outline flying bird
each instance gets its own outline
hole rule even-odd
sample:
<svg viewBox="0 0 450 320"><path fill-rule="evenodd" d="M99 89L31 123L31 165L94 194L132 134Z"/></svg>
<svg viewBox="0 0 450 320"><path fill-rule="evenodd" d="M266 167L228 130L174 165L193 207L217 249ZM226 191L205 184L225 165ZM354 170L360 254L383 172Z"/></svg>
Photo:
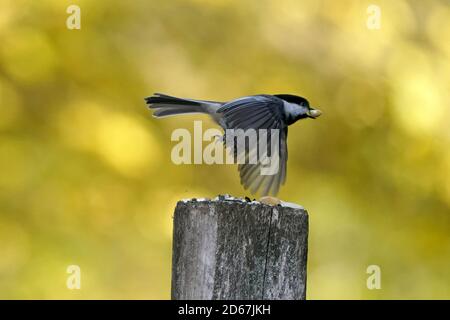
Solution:
<svg viewBox="0 0 450 320"><path fill-rule="evenodd" d="M285 184L288 157L287 142L288 126L302 119L315 119L323 113L319 110L310 107L308 100L299 96L288 94L277 94L273 95L263 94L241 97L227 102L187 99L175 97L159 93L144 98L149 108L154 110L153 117L160 118L183 114L199 113L208 114L225 132L229 129L256 129L268 129L268 139L270 139L270 129L279 130L279 168L275 174L269 175L260 174L261 163L243 163L238 165L241 183L245 189L249 189L253 194L258 192L262 195L276 195L281 185ZM254 150L258 146L249 146Z"/></svg>

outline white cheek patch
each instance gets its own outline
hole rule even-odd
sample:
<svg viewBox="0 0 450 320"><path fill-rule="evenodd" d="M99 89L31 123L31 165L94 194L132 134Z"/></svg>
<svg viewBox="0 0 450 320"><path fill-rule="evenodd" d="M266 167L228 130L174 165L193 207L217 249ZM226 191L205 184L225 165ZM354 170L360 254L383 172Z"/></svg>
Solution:
<svg viewBox="0 0 450 320"><path fill-rule="evenodd" d="M308 108L301 106L297 104L284 101L284 108L286 117L296 117L299 115L306 114L306 113L308 110Z"/></svg>

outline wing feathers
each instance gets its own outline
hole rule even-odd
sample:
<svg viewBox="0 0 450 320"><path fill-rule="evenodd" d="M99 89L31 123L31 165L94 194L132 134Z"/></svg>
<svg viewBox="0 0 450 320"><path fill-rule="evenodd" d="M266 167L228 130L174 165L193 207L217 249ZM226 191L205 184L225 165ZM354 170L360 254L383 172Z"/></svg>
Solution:
<svg viewBox="0 0 450 320"><path fill-rule="evenodd" d="M259 129L267 129L267 140L269 146L271 141L271 129L279 130L278 153L279 159L279 163L278 171L271 175L261 175L262 166L260 161L269 155L266 149L259 155L259 144L242 147L242 139L240 146L235 146L234 150L230 150L236 155L244 149L246 163L238 165L241 183L245 189L249 188L252 193L260 192L263 195L271 194L276 195L281 184L285 183L286 172L287 150L286 140L287 138L287 128L284 121L283 104L282 100L273 96L259 95L239 99L225 104L216 111L222 114L227 129L255 129L257 134ZM258 163L254 164L248 162L256 152L258 156ZM272 150L270 156L274 156ZM258 136L258 141L262 138Z"/></svg>

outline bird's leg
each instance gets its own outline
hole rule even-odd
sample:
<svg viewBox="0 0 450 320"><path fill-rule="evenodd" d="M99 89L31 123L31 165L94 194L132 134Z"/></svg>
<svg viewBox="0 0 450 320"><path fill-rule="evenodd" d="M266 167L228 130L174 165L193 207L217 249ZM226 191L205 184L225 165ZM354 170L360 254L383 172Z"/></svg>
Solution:
<svg viewBox="0 0 450 320"><path fill-rule="evenodd" d="M282 203L281 200L275 197L269 196L264 196L259 199L259 202L263 203L263 204L275 206L278 205Z"/></svg>

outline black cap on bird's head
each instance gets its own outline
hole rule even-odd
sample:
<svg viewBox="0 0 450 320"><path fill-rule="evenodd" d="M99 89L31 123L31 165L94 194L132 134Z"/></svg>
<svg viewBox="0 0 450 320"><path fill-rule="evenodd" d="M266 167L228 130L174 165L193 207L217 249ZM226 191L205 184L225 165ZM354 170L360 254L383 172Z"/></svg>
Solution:
<svg viewBox="0 0 450 320"><path fill-rule="evenodd" d="M308 100L307 99L300 96L293 95L287 94L278 94L274 96L276 96L288 102L297 104L306 108L308 108L304 117L315 119L319 117L322 113L320 110L312 108L309 104Z"/></svg>

